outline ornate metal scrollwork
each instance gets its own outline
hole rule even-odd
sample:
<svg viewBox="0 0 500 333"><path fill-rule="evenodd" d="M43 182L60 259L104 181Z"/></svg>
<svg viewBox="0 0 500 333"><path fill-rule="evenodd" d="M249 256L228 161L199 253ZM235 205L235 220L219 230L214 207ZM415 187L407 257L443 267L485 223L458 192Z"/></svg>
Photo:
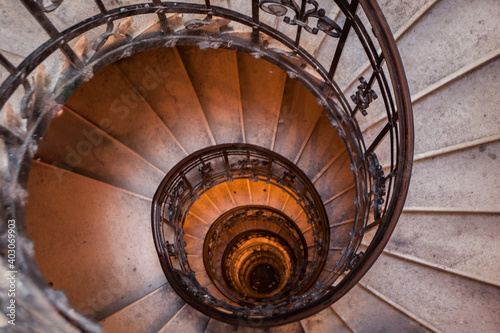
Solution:
<svg viewBox="0 0 500 333"><path fill-rule="evenodd" d="M203 163L203 164L199 166L198 170L201 174L203 179L207 179L210 175L210 174L213 170L213 169L210 162L206 162L208 163Z"/></svg>
<svg viewBox="0 0 500 333"><path fill-rule="evenodd" d="M254 159L250 159L250 160L245 158L245 159L240 160L236 163L231 164L230 166L232 170L239 170L244 169L261 167L266 166L268 165L269 161L263 160Z"/></svg>
<svg viewBox="0 0 500 333"><path fill-rule="evenodd" d="M369 169L368 170L373 179L372 187L371 191L373 196L372 205L373 210L374 208L374 216L375 220L380 219L381 215L382 205L384 202L383 196L384 197L386 193L385 176L382 167L379 163L376 155L373 151L367 156Z"/></svg>
<svg viewBox="0 0 500 333"><path fill-rule="evenodd" d="M368 84L364 77L360 77L358 82L362 83L357 87L358 91L355 94L351 95L351 99L356 105L356 106L365 117L367 113L366 110L369 106L372 101L379 97L373 89L368 89Z"/></svg>
<svg viewBox="0 0 500 333"><path fill-rule="evenodd" d="M184 23L185 28L188 30L196 30L202 28L210 28L212 29L221 28L227 25L229 22L228 20L219 18L220 19L213 19L213 15L207 15L203 20L197 19L193 19L188 21Z"/></svg>
<svg viewBox="0 0 500 333"><path fill-rule="evenodd" d="M339 38L342 31L341 27L334 21L326 16L326 11L323 9L319 9L319 4L313 0L306 0L307 4L312 5L312 8L303 11L299 5L293 0L260 0L260 8L267 13L280 17L285 15L283 21L288 24L302 27L310 33L316 35L318 31L322 31L328 35L335 38ZM309 18L316 18L317 22L316 27L309 26ZM286 16L289 9L295 13L294 17Z"/></svg>
<svg viewBox="0 0 500 333"><path fill-rule="evenodd" d="M122 37L128 37L127 32L131 27L133 22L131 18L130 18L120 23L114 29L114 23L108 21L106 31L97 38L92 47L93 50L97 52L104 46L110 37L114 36L118 38Z"/></svg>

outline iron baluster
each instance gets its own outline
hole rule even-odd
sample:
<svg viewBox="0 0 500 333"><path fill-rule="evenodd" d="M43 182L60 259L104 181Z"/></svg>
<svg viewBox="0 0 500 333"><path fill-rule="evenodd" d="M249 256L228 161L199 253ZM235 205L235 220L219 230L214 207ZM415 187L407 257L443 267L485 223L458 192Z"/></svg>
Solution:
<svg viewBox="0 0 500 333"><path fill-rule="evenodd" d="M168 35L172 32L167 19L166 15L163 11L163 9L160 9L157 14L159 19L161 30L162 31L164 35ZM153 4L157 7L162 7L163 5L161 0L152 0Z"/></svg>
<svg viewBox="0 0 500 333"><path fill-rule="evenodd" d="M260 23L259 10L259 0L252 0L252 20L253 24L252 31L252 39L255 44L259 44L259 27Z"/></svg>
<svg viewBox="0 0 500 333"><path fill-rule="evenodd" d="M16 67L0 52L0 65L4 67L9 73L14 75L18 73L18 71Z"/></svg>
<svg viewBox="0 0 500 333"><path fill-rule="evenodd" d="M329 70L328 77L331 81L333 79L340 60L341 55L343 50L348 36L352 27L354 20L354 16L356 15L356 11L358 6L359 0L353 0L349 6L347 6L347 11L345 11L346 15L346 19L340 35L339 41ZM346 7L346 5L342 5L341 8Z"/></svg>
<svg viewBox="0 0 500 333"><path fill-rule="evenodd" d="M55 41L61 39L59 48L61 51L71 63L77 70L83 69L84 65L80 59L69 45L61 38L62 36L50 20L44 13L38 2L34 0L20 0L23 4L51 38Z"/></svg>

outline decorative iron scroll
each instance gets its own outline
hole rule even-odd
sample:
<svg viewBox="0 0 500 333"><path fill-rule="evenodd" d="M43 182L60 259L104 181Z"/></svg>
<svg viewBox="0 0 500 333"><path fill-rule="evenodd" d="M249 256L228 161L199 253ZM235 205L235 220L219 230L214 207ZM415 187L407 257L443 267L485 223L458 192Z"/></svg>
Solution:
<svg viewBox="0 0 500 333"><path fill-rule="evenodd" d="M341 27L337 23L326 16L326 11L323 9L319 9L319 3L313 0L304 0L302 6L298 5L295 0L260 0L260 8L267 13L280 17L285 15L283 21L288 24L300 26L310 33L316 35L319 30L330 36L335 38L339 38L342 31ZM309 24L309 18L317 18L317 23L316 27L311 27ZM294 12L294 17L286 16L289 9ZM305 2L313 7L312 8L306 9Z"/></svg>
<svg viewBox="0 0 500 333"><path fill-rule="evenodd" d="M364 77L360 77L358 82L362 83L357 87L358 91L355 94L351 95L351 100L356 104L356 108L365 116L368 114L366 110L369 106L372 101L378 98L378 96L374 90L369 88L368 84Z"/></svg>

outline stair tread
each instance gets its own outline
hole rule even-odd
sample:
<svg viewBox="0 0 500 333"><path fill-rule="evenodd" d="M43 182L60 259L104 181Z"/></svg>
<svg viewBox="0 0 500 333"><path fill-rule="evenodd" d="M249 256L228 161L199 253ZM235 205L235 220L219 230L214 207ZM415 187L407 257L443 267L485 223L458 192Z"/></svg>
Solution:
<svg viewBox="0 0 500 333"><path fill-rule="evenodd" d="M219 210L214 206L213 201L212 203L205 193L200 196L200 198L194 202L189 211L193 213L200 218L210 226L220 215Z"/></svg>
<svg viewBox="0 0 500 333"><path fill-rule="evenodd" d="M280 326L274 327L269 328L269 333L304 333L304 330L301 325L300 322L294 322L289 324Z"/></svg>
<svg viewBox="0 0 500 333"><path fill-rule="evenodd" d="M79 311L98 320L106 317L165 283L165 277L159 264L155 248L151 240L150 209L151 201L89 178L39 162L34 162L32 166L28 186L30 194L26 210L28 235L35 243L36 259L47 280L52 282L55 289L64 289L71 303ZM108 234L120 231L120 237L109 238ZM135 248L141 248L140 253Z"/></svg>
<svg viewBox="0 0 500 333"><path fill-rule="evenodd" d="M353 219L355 216L355 208L354 201L356 196L355 189L353 188L348 190L333 200L325 204L325 209L330 223L330 227L346 221ZM343 191L339 192L342 193Z"/></svg>
<svg viewBox="0 0 500 333"><path fill-rule="evenodd" d="M339 192L353 185L354 181L353 173L351 170L351 160L346 150L342 152L337 152L338 156L333 163L314 183L316 189L320 195L324 202Z"/></svg>
<svg viewBox="0 0 500 333"><path fill-rule="evenodd" d="M405 26L410 19L414 17L421 9L437 1L435 0L415 0L408 2L401 2L396 5L390 0L381 0L377 2L381 8L388 23L390 27L393 32L399 32L401 28Z"/></svg>
<svg viewBox="0 0 500 333"><path fill-rule="evenodd" d="M356 286L332 306L335 310L349 326L356 332L370 332L383 331L390 327L392 331L399 332L425 332L426 329L413 320L407 317L403 314L389 305L358 286ZM356 308L356 312L351 310Z"/></svg>
<svg viewBox="0 0 500 333"><path fill-rule="evenodd" d="M500 115L498 111L498 106L500 102L500 96L495 89L498 81L498 73L500 73L500 58L497 59L466 75L459 80L451 83L446 88L434 92L429 96L414 104L415 129L421 139L415 141L415 154L421 153L459 144L498 134L500 133Z"/></svg>
<svg viewBox="0 0 500 333"><path fill-rule="evenodd" d="M209 49L201 51L198 47L180 46L177 47L197 95L214 135L217 144L228 143L243 142L243 136L241 118L241 104L237 65L236 52L231 50L215 50Z"/></svg>
<svg viewBox="0 0 500 333"><path fill-rule="evenodd" d="M308 139L308 135L310 128L314 126L318 120L320 115L323 111L323 107L319 106L316 99L299 81L287 78L281 108L278 130L274 150L291 161L294 161L303 142Z"/></svg>
<svg viewBox="0 0 500 333"><path fill-rule="evenodd" d="M266 182L262 181L256 182L252 180L249 180L248 182L252 198L252 204L255 205L260 205L267 206L268 200L268 196L269 186Z"/></svg>
<svg viewBox="0 0 500 333"><path fill-rule="evenodd" d="M103 332L121 332L125 333L156 332L174 315L178 312L178 311L185 303L175 292L169 284L165 284L154 291L100 322L103 328Z"/></svg>
<svg viewBox="0 0 500 333"><path fill-rule="evenodd" d="M114 137L166 172L174 166L176 162L185 156L184 152L163 122L136 90L141 87L133 88L115 65L109 65L95 74L93 80L83 84L65 103L68 107L96 125L109 132Z"/></svg>
<svg viewBox="0 0 500 333"><path fill-rule="evenodd" d="M500 307L500 288L487 285L451 274L382 254L362 280L363 284L369 286L416 316L425 320L443 331L468 332L479 326L483 331L495 331L500 323L497 311ZM419 278L409 279L413 276Z"/></svg>
<svg viewBox="0 0 500 333"><path fill-rule="evenodd" d="M204 332L205 333L229 333L236 332L237 328L236 326L225 323L211 318Z"/></svg>
<svg viewBox="0 0 500 333"><path fill-rule="evenodd" d="M60 115L52 120L39 146L37 157L48 163L62 165L78 173L148 197L153 197L157 187L165 175L162 171L156 168L141 157L109 136L102 130L87 122L68 109L64 109Z"/></svg>
<svg viewBox="0 0 500 333"><path fill-rule="evenodd" d="M351 333L351 330L344 324L340 318L333 313L332 309L328 307L320 312L314 315L300 321L304 329L304 333L327 332L337 332L341 333L345 332L347 333Z"/></svg>
<svg viewBox="0 0 500 333"><path fill-rule="evenodd" d="M207 197L217 209L219 216L222 214L235 207L233 200L233 196L229 192L228 188L227 183L222 183L215 186L208 190L205 194Z"/></svg>
<svg viewBox="0 0 500 333"><path fill-rule="evenodd" d="M500 141L488 144L449 154L430 159L420 161L414 164L411 187L406 202L406 206L448 207L463 210L500 210L499 201L491 193L500 193L500 174L494 170L498 170L496 158L500 155Z"/></svg>
<svg viewBox="0 0 500 333"><path fill-rule="evenodd" d="M250 203L250 196L248 188L248 184L246 179L237 179L226 183L233 198L236 204L236 206L240 206L247 205Z"/></svg>
<svg viewBox="0 0 500 333"><path fill-rule="evenodd" d="M210 227L210 226L201 221L197 218L192 215L188 215L184 222L183 229L185 233L201 239L204 239L204 237L208 231Z"/></svg>
<svg viewBox="0 0 500 333"><path fill-rule="evenodd" d="M399 219L398 226L394 232L387 246L387 250L401 254L419 258L455 270L461 271L471 276L475 276L495 283L500 286L500 259L498 255L500 251L500 244L494 240L498 227L498 215L442 214L423 214L413 213L407 214L403 213Z"/></svg>
<svg viewBox="0 0 500 333"><path fill-rule="evenodd" d="M246 141L272 150L274 145L277 125L286 78L286 74L277 67L263 60L258 59L254 59L251 55L238 53L238 61L239 77L244 124L246 136Z"/></svg>
<svg viewBox="0 0 500 333"><path fill-rule="evenodd" d="M158 333L176 332L191 333L196 333L203 332L208 323L210 318L204 315L196 310L190 306L186 304L179 311Z"/></svg>
<svg viewBox="0 0 500 333"><path fill-rule="evenodd" d="M210 131L206 119L195 91L176 48L159 48L140 53L116 64L134 86L140 88L139 92L172 132L186 150L190 153L215 143L211 140Z"/></svg>
<svg viewBox="0 0 500 333"><path fill-rule="evenodd" d="M404 63L410 91L419 91L466 65L474 58L500 48L500 29L497 19L500 15L500 6L494 1L481 1L472 6L468 6L466 1L443 0L438 2L397 43ZM470 27L467 34L463 34L463 26ZM425 43L422 42L422 36L426 36ZM464 6L469 9L464 11Z"/></svg>
<svg viewBox="0 0 500 333"><path fill-rule="evenodd" d="M338 135L337 130L332 127L329 119L326 115L320 116L320 118L304 150L299 159L297 165L301 170L305 172L309 179L313 179L323 168L327 162L336 155L340 151L345 149L344 143Z"/></svg>

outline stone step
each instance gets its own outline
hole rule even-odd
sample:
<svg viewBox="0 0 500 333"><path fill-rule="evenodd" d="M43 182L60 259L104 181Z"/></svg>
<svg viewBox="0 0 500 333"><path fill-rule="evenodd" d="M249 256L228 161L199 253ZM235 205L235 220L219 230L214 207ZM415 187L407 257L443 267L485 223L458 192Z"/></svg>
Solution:
<svg viewBox="0 0 500 333"><path fill-rule="evenodd" d="M192 333L196 333L203 332L207 325L210 318L202 314L190 306L185 304L177 314L164 325L158 332L160 333L175 332Z"/></svg>
<svg viewBox="0 0 500 333"><path fill-rule="evenodd" d="M478 1L473 7L469 6L465 0L456 1L448 0L443 0L437 2L397 43L404 63L410 91L417 92L447 76L468 64L473 59L500 48L500 28L497 23L497 19L500 15L500 8L496 2L487 0ZM464 26L470 27L465 35L463 32ZM423 41L422 36L428 37Z"/></svg>
<svg viewBox="0 0 500 333"><path fill-rule="evenodd" d="M490 193L499 193L500 185L499 173L494 171L498 169L496 158L500 155L500 142L495 142L484 145L416 162L413 167L412 181L405 207L435 207L454 208L460 210L493 211L500 211L498 200Z"/></svg>
<svg viewBox="0 0 500 333"><path fill-rule="evenodd" d="M166 172L188 153L187 152L139 92L147 87L134 87L116 65L109 65L94 75L93 80L83 84L66 102L67 107L76 112L97 126L101 127L114 137ZM152 73L147 77L154 78Z"/></svg>
<svg viewBox="0 0 500 333"><path fill-rule="evenodd" d="M499 244L494 239L498 226L499 214L443 213L421 213L403 213L398 223L398 227L391 237L386 249L389 251L439 265L451 271L458 272L500 286L500 262L498 255L500 251ZM457 258L464 258L464 260L457 260Z"/></svg>
<svg viewBox="0 0 500 333"><path fill-rule="evenodd" d="M47 131L40 143L36 157L47 163L63 167L77 173L148 197L153 197L157 187L165 175L165 173L149 163L142 157L109 135L104 131L90 123L77 114L68 109L64 109L60 115L52 120Z"/></svg>
<svg viewBox="0 0 500 333"><path fill-rule="evenodd" d="M328 116L325 115L321 116L296 164L312 181L330 160L341 151L345 149L343 141L338 135L337 130L332 127Z"/></svg>
<svg viewBox="0 0 500 333"><path fill-rule="evenodd" d="M240 93L238 68L236 52L229 50L212 50L214 49L201 50L197 47L185 46L178 46L177 48L194 88L214 136L217 144L243 142L242 114Z"/></svg>
<svg viewBox="0 0 500 333"><path fill-rule="evenodd" d="M221 213L218 208L206 193L205 193L200 196L200 198L194 202L189 211L190 214L194 214L198 219L200 219L207 224L210 225L219 217Z"/></svg>
<svg viewBox="0 0 500 333"><path fill-rule="evenodd" d="M142 333L156 332L167 323L169 319L173 317L182 307L185 303L175 292L169 284L165 284L157 289L123 309L105 319L100 322L104 333L110 332L137 333L144 332Z"/></svg>
<svg viewBox="0 0 500 333"><path fill-rule="evenodd" d="M237 326L231 325L220 321L214 320L216 319L211 318L207 326L204 331L204 333L213 333L211 332L218 333L232 333L236 331L237 330Z"/></svg>
<svg viewBox="0 0 500 333"><path fill-rule="evenodd" d="M498 74L500 70L500 58L498 58L459 79L447 85L445 89L437 90L427 97L414 104L415 129L419 136L415 143L415 154L425 153L425 152L464 143L486 137L500 134L500 117L497 106L500 102L500 95L495 92L495 84L498 80Z"/></svg>
<svg viewBox="0 0 500 333"><path fill-rule="evenodd" d="M345 296L335 303L332 307L345 322L356 332L385 331L389 326L393 332L423 332L427 331L426 327L422 327L419 323L406 316L388 304L383 302L378 298L358 285L352 289ZM351 310L356 308L356 312Z"/></svg>
<svg viewBox="0 0 500 333"><path fill-rule="evenodd" d="M35 242L35 258L46 279L53 284L54 288L64 290L72 305L83 314L97 320L105 318L147 294L165 283L165 277L159 263L157 254L151 239L151 225L150 221L151 203L150 199L80 175L35 160L31 169L28 189L29 195L26 211L28 237Z"/></svg>
<svg viewBox="0 0 500 333"><path fill-rule="evenodd" d="M295 162L300 152L301 148L305 146L323 111L323 108L317 104L316 98L297 80L287 78L282 100L274 151L291 161Z"/></svg>
<svg viewBox="0 0 500 333"><path fill-rule="evenodd" d="M326 332L330 332L351 333L352 331L330 307L328 307L320 312L314 315L300 321L305 333Z"/></svg>
<svg viewBox="0 0 500 333"><path fill-rule="evenodd" d="M159 116L182 146L186 149L188 153L192 153L202 148L215 144L213 137L204 113L179 54L176 48L159 48L140 53L121 61L116 64L149 105Z"/></svg>
<svg viewBox="0 0 500 333"><path fill-rule="evenodd" d="M263 60L253 58L250 54L239 53L237 54L242 110L246 142L264 147L273 150L275 143L283 92L286 80L286 74L281 70L275 66Z"/></svg>
<svg viewBox="0 0 500 333"><path fill-rule="evenodd" d="M289 324L280 326L274 327L269 328L269 333L303 333L305 332L300 323L301 322L294 322Z"/></svg>
<svg viewBox="0 0 500 333"><path fill-rule="evenodd" d="M201 286L206 287L213 282L210 279L210 278L206 272L203 260L203 255L188 255L187 257L191 268L195 273L195 277L200 284Z"/></svg>
<svg viewBox="0 0 500 333"><path fill-rule="evenodd" d="M365 276L361 281L363 285L369 286L416 317L420 318L443 331L468 332L475 327L480 327L485 331L495 331L499 324L499 320L496 311L500 305L500 288L492 286L418 264L390 256L382 254ZM411 278L418 275L417 279Z"/></svg>

